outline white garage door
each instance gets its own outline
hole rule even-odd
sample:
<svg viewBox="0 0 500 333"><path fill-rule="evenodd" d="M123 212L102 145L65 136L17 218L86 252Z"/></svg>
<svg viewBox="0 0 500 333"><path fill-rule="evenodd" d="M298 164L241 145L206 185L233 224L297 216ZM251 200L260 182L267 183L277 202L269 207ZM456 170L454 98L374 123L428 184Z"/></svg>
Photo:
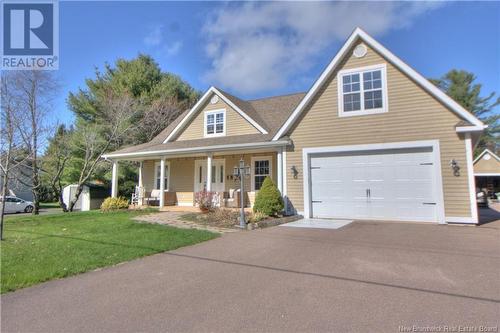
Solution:
<svg viewBox="0 0 500 333"><path fill-rule="evenodd" d="M314 155L310 159L311 208L313 217L399 220L424 221L437 222L437 197L435 171L432 148L424 148L398 149Z"/></svg>

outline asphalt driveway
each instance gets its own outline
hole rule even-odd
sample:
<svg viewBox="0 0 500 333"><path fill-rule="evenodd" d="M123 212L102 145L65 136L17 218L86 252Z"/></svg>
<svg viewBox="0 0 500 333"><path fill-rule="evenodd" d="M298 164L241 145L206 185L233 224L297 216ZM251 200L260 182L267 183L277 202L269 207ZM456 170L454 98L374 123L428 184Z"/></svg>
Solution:
<svg viewBox="0 0 500 333"><path fill-rule="evenodd" d="M177 332L210 331L214 332L265 331L279 332L302 331L337 331L394 332L436 326L498 327L500 320L500 222L489 223L480 227L425 225L417 224L356 222L337 230L329 230L277 227L249 232L230 233L212 241L134 261L113 267L39 285L2 296L2 331L45 332L147 332L170 331Z"/></svg>

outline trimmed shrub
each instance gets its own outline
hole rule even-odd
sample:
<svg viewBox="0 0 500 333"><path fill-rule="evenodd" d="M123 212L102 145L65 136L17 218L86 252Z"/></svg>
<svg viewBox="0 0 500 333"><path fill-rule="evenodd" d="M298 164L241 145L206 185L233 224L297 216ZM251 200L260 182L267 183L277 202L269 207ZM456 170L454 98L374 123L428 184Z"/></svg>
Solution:
<svg viewBox="0 0 500 333"><path fill-rule="evenodd" d="M262 213L268 216L274 216L282 212L284 205L280 192L276 186L270 178L267 176L256 196L255 202L253 207L253 211Z"/></svg>
<svg viewBox="0 0 500 333"><path fill-rule="evenodd" d="M109 197L105 199L101 205L100 209L103 211L109 211L122 209L126 209L129 207L129 203L127 199L123 197L119 197L115 198L111 197Z"/></svg>
<svg viewBox="0 0 500 333"><path fill-rule="evenodd" d="M257 223L267 218L269 216L259 211L255 211L257 212L254 212L250 215L249 220L250 223Z"/></svg>

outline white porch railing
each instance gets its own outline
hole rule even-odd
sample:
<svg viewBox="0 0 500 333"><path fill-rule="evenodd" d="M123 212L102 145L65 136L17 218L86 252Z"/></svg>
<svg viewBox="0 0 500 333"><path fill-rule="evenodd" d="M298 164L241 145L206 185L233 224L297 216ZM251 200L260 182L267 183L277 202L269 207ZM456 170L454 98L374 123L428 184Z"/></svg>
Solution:
<svg viewBox="0 0 500 333"><path fill-rule="evenodd" d="M145 192L145 188L140 186L136 186L135 189L134 193L132 193L131 204L134 205L143 205L144 201Z"/></svg>

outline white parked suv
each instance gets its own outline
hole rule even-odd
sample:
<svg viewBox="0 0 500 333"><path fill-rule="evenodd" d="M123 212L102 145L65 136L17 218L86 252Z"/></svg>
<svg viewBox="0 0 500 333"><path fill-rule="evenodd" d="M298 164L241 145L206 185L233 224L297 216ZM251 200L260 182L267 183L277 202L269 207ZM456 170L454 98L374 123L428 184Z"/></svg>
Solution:
<svg viewBox="0 0 500 333"><path fill-rule="evenodd" d="M22 213L20 212L30 213L34 210L34 206L33 202L27 201L24 200L13 196L6 196L5 204L4 213ZM1 203L2 199L0 196L0 201Z"/></svg>

